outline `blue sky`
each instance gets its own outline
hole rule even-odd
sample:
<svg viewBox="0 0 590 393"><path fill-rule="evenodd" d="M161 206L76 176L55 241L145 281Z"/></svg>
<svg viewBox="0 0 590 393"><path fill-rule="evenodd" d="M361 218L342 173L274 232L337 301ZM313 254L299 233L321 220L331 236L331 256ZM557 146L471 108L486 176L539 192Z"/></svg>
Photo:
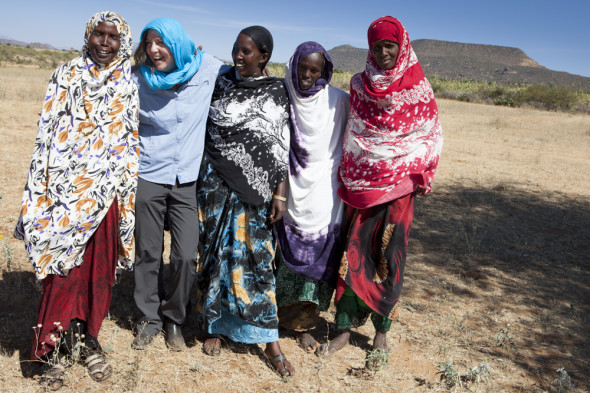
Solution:
<svg viewBox="0 0 590 393"><path fill-rule="evenodd" d="M271 61L286 62L298 44L312 39L328 49L344 44L367 48L366 31L371 21L385 15L391 15L400 19L409 32L411 39L433 39L460 42L517 47L546 68L590 77L590 0L563 0L559 1L533 0L439 0L407 1L383 0L335 1L331 0L253 1L219 0L215 1L163 0L74 1L68 0L15 0L3 2L0 18L0 36L27 42L44 42L59 48L82 48L85 24L93 13L108 9L119 13L129 22L136 41L145 24L156 17L169 16L179 20L197 44L201 44L207 52L223 59L231 59L231 49L238 32L244 27L255 24L263 25L273 33L275 48Z"/></svg>

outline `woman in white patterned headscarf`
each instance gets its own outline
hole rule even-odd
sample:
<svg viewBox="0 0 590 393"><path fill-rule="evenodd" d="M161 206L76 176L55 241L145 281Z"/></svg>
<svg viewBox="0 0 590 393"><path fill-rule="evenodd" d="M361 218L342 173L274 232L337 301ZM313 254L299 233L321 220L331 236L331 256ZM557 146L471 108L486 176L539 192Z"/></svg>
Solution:
<svg viewBox="0 0 590 393"><path fill-rule="evenodd" d="M94 15L87 24L82 55L59 67L51 76L41 114L38 132L22 202L22 210L14 236L23 240L38 279L42 280L43 291L33 345L32 359L46 361L52 366L40 380L50 390L58 390L63 384L63 368L79 350L92 378L101 382L111 376L112 368L107 362L97 338L103 320L109 310L116 267L130 267L133 260L134 205L137 179L138 145L138 102L137 89L131 78L131 32L125 20L115 12L105 11Z"/></svg>

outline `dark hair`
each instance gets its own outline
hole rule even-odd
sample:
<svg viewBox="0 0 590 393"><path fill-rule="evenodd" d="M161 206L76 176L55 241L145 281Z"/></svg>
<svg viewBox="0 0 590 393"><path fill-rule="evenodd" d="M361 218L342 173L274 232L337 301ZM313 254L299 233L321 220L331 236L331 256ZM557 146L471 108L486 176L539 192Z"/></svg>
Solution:
<svg viewBox="0 0 590 393"><path fill-rule="evenodd" d="M153 65L150 60L145 51L145 38L147 31L145 31L143 35L142 33L141 39L133 55L134 60L136 65L146 65L152 67Z"/></svg>
<svg viewBox="0 0 590 393"><path fill-rule="evenodd" d="M268 54L268 59L262 68L264 68L270 59L271 57L274 45L273 38L269 30L261 26L256 25L245 28L241 30L239 34L243 34L251 38L254 42L259 50L263 54Z"/></svg>

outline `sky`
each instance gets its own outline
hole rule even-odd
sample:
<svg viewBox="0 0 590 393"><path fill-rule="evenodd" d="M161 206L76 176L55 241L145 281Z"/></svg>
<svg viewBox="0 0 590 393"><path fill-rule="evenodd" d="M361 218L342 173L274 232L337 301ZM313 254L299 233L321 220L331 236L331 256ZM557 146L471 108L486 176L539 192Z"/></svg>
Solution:
<svg viewBox="0 0 590 393"><path fill-rule="evenodd" d="M43 42L60 49L81 49L86 22L97 11L111 10L120 14L130 24L135 42L139 41L141 30L152 19L163 16L171 17L180 21L197 45L202 45L205 51L224 60L231 60L231 49L240 29L253 25L262 25L270 30L275 41L271 62L287 62L299 43L311 40L321 43L327 50L346 44L361 48L367 48L366 30L372 21L384 15L390 15L399 19L408 31L411 40L426 39L515 47L521 49L530 57L546 68L590 77L590 0L494 0L419 0L415 1L377 0L312 0L272 1L260 0L253 2L230 0L202 1L192 0L110 0L94 1L48 0L11 0L3 2L0 14L0 37L27 42Z"/></svg>

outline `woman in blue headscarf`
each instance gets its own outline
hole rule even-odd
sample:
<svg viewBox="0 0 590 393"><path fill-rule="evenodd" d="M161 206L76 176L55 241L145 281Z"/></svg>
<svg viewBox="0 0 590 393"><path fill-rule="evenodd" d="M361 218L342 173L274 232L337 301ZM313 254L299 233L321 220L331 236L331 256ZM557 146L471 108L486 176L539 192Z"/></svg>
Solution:
<svg viewBox="0 0 590 393"><path fill-rule="evenodd" d="M136 230L135 302L141 314L137 326L137 335L131 346L136 349L143 349L152 342L154 336L164 327L168 348L180 351L186 346L179 326L185 321L190 291L194 280L199 232L196 192L196 182L202 158L207 117L215 80L223 64L197 47L179 22L171 18L157 18L146 25L141 34L141 41L134 55L137 65L132 74L139 88L140 106L140 155L139 178L136 206L137 221ZM170 269L165 290L162 265L164 220L167 219L171 237Z"/></svg>

